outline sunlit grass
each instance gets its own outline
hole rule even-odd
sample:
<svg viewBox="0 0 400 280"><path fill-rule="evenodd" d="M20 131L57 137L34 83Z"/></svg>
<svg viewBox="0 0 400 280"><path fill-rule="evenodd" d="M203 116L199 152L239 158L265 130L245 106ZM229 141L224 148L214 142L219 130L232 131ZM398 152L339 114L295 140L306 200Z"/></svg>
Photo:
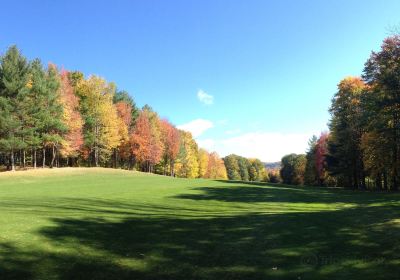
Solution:
<svg viewBox="0 0 400 280"><path fill-rule="evenodd" d="M310 188L222 181L179 179L128 171L96 168L90 169L67 169L37 170L0 174L0 279L194 279L263 279L267 278L288 279L395 279L400 273L399 263L400 249L399 194L357 192L337 189Z"/></svg>

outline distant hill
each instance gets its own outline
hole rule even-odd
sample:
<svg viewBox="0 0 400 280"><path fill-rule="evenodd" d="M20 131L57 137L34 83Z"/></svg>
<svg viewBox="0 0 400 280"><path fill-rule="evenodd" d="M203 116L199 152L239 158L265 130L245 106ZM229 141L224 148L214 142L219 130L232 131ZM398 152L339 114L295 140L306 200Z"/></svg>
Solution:
<svg viewBox="0 0 400 280"><path fill-rule="evenodd" d="M281 167L281 162L269 162L265 163L264 161L264 166L268 169L280 169Z"/></svg>

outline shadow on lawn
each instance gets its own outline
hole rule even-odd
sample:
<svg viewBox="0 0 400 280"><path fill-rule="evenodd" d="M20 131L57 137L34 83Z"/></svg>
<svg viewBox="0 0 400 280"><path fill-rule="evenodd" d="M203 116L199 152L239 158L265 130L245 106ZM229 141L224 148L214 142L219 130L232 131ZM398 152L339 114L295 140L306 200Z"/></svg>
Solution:
<svg viewBox="0 0 400 280"><path fill-rule="evenodd" d="M119 221L102 219L54 219L55 226L41 229L39 233L47 238L49 243L63 249L59 252L36 251L30 248L21 249L12 244L0 243L0 279L41 279L45 278L66 279L271 279L396 279L400 273L400 267L397 262L400 257L400 227L391 220L398 218L399 206L378 206L376 207L361 207L336 211L311 213L289 213L269 215L255 214L229 217L199 218L190 219L164 218L148 216L141 217L127 216Z"/></svg>
<svg viewBox="0 0 400 280"><path fill-rule="evenodd" d="M251 182L223 181L233 185L231 188L221 187L199 187L194 189L202 193L194 194L182 194L174 197L177 198L195 200L214 200L228 202L271 202L294 203L353 203L359 205L382 202L386 203L391 202L398 202L400 199L400 193L375 193L372 196L371 193L358 191L331 188L313 187L299 187L283 185L274 185L263 183ZM250 186L243 186L245 184Z"/></svg>

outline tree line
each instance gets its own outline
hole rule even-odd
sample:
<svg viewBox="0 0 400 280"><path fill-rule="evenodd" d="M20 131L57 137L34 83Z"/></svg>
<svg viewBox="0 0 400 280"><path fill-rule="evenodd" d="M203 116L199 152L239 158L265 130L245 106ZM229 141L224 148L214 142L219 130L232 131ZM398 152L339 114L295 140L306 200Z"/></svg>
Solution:
<svg viewBox="0 0 400 280"><path fill-rule="evenodd" d="M233 154L227 156L223 159L226 168L227 176L229 180L252 181L268 181L269 179L268 174L264 165L259 159L250 159L240 156Z"/></svg>
<svg viewBox="0 0 400 280"><path fill-rule="evenodd" d="M190 178L212 178L227 179L224 161L214 152L210 153L204 149L200 149L190 133L177 128L167 120L162 118L147 104L139 110L132 98L126 91L118 90L115 84L95 75L85 78L82 72L61 70L52 64L45 68L39 59L28 61L15 46L11 46L0 59L0 164L11 170L22 168L77 166L97 166L117 168L133 169L166 175Z"/></svg>
<svg viewBox="0 0 400 280"><path fill-rule="evenodd" d="M221 159L217 153L200 149L190 133L177 128L166 119L162 119L148 104L139 109L130 95L125 91L118 90L115 84L95 75L85 78L82 72L59 70L54 64L44 68L39 59L28 61L15 46L10 47L0 60L0 164L11 170L30 167L93 166L133 169L167 175L190 178L215 178L235 180L280 182L297 185L330 186L358 189L385 190L398 191L400 182L400 35L393 35L384 40L380 50L372 53L366 62L361 77L345 77L338 85L338 89L331 101L329 131L311 138L306 154L290 154L282 157L280 172L266 170L264 165L259 159L249 159L233 154Z"/></svg>
<svg viewBox="0 0 400 280"><path fill-rule="evenodd" d="M372 52L365 64L361 77L345 77L338 85L338 90L334 96L329 110L331 117L329 124L329 133L324 133L318 138L314 136L310 141L308 150L305 155L288 155L282 158L282 166L280 174L284 183L323 186L333 186L365 190L386 190L395 191L399 189L400 179L400 35L393 35L384 40L378 52Z"/></svg>

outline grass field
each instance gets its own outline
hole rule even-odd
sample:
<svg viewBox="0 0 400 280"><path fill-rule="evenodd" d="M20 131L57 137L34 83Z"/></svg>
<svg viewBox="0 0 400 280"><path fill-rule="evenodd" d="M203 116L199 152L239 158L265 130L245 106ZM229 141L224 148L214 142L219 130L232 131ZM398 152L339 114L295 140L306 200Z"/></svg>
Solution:
<svg viewBox="0 0 400 280"><path fill-rule="evenodd" d="M398 279L400 272L400 194L356 192L336 189L312 188L220 181L179 179L111 169L54 169L0 174L0 279L288 279Z"/></svg>

